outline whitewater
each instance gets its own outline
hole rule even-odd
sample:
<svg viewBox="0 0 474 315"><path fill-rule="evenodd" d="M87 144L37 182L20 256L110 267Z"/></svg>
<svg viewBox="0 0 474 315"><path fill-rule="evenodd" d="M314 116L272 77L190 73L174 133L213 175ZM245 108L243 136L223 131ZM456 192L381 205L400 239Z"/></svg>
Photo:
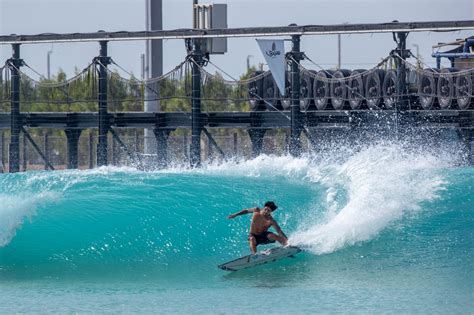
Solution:
<svg viewBox="0 0 474 315"><path fill-rule="evenodd" d="M128 167L103 167L91 170L41 171L0 175L0 313L89 312L162 313L257 313L262 311L279 314L335 312L356 313L402 312L469 313L474 309L473 283L474 243L474 169L463 165L453 153L445 152L436 154L395 143L382 143L320 156L290 156L262 155L249 160L241 159L211 163L197 169L180 166L147 172ZM245 208L259 206L271 199L280 207L273 215L289 238L290 243L306 250L295 258L231 274L216 268L218 264L248 253L247 237L250 215L228 220L226 215Z"/></svg>

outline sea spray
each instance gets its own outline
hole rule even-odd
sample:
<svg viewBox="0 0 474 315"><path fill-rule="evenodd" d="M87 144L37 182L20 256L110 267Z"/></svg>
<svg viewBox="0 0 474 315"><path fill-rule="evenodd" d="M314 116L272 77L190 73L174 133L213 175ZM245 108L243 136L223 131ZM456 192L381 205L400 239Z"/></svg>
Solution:
<svg viewBox="0 0 474 315"><path fill-rule="evenodd" d="M404 214L419 211L421 203L433 200L445 182L436 170L447 165L433 156L424 154L407 152L399 145L379 145L367 148L352 156L342 164L330 165L325 167L325 172L332 177L315 178L314 180L323 182L327 187L328 208L324 210L327 214L325 220L321 222L313 222L312 226L304 228L292 234L291 243L297 245L302 246L318 254L329 253L358 242L370 240L396 220L401 219ZM336 182L343 182L348 195L346 204L336 213L334 202L334 186Z"/></svg>

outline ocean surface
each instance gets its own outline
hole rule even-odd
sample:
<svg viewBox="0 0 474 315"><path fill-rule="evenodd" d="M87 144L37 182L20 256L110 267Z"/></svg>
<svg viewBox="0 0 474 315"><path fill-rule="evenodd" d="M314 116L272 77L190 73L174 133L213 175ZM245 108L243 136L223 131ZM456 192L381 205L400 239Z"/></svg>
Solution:
<svg viewBox="0 0 474 315"><path fill-rule="evenodd" d="M474 307L474 169L452 161L457 159L448 153L436 155L409 149L397 144L381 144L333 155L299 157L263 155L251 160L237 160L206 165L199 169L175 167L149 173L132 168L106 167L83 171L40 171L0 175L0 313L135 313L230 314L393 313L473 314ZM218 264L248 254L247 233L250 221L249 214L228 221L227 215L248 207L262 206L266 200L274 200L279 207L274 216L293 244L306 249L294 258L237 272L226 272L217 268Z"/></svg>

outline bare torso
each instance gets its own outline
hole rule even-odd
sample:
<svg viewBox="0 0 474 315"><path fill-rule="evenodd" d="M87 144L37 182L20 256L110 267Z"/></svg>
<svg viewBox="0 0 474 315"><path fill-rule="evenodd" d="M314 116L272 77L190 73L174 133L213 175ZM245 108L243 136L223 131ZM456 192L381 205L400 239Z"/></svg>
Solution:
<svg viewBox="0 0 474 315"><path fill-rule="evenodd" d="M270 216L266 216L261 213L261 211L255 211L253 214L250 229L250 233L255 234L260 234L267 231L272 225L273 223L273 219L270 214Z"/></svg>

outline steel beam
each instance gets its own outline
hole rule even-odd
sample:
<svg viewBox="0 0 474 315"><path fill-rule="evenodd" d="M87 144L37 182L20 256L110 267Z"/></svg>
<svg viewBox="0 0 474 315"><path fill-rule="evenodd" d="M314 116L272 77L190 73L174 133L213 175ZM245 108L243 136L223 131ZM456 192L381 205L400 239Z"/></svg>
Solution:
<svg viewBox="0 0 474 315"><path fill-rule="evenodd" d="M262 112L211 112L201 113L200 118L203 128L232 128L255 129L266 129L291 128L290 121L280 112L270 111ZM129 112L127 113L109 113L110 126L116 128L126 128L191 129L191 113L177 112L155 113ZM97 113L75 113L76 117L71 121L71 113L20 113L20 120L27 129L38 128L67 129L97 129L98 119ZM327 110L323 111L309 111L301 113L302 119L307 126L313 128L318 128L319 124L353 124L359 122L364 123L379 119L384 119L389 116L393 117L395 110ZM473 112L471 108L468 110L405 110L405 116L410 117L415 125L422 124L452 125L464 119L463 115ZM10 113L0 113L0 129L9 129ZM459 124L460 129L474 129L473 125ZM290 111L284 111L284 115L290 115Z"/></svg>
<svg viewBox="0 0 474 315"><path fill-rule="evenodd" d="M318 25L262 27L233 28L221 29L190 29L160 30L129 32L130 31L57 34L52 33L33 35L10 35L0 36L0 44L39 43L79 42L102 41L102 40L113 41L164 39L221 38L244 37L279 36L308 35L360 34L375 33L408 32L430 32L474 30L474 20L465 20L463 21L442 21L408 22L372 23L358 24Z"/></svg>

